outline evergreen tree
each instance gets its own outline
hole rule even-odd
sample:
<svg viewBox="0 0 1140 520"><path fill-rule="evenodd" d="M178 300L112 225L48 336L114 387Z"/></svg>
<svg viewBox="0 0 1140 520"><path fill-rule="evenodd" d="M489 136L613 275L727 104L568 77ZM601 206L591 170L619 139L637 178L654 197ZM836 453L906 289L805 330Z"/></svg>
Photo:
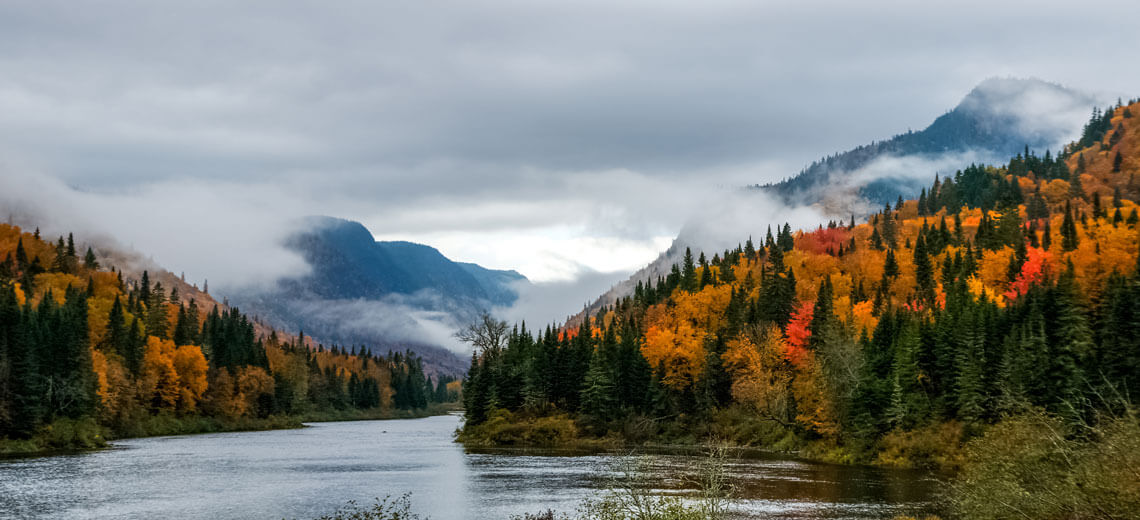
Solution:
<svg viewBox="0 0 1140 520"><path fill-rule="evenodd" d="M928 304L932 304L935 299L935 289L934 270L930 257L928 253L926 240L921 236L916 241L913 254L915 270L917 295L920 300Z"/></svg>
<svg viewBox="0 0 1140 520"><path fill-rule="evenodd" d="M1072 209L1070 204L1066 203L1065 211L1061 229L1062 239L1062 249L1065 251L1071 251L1076 249L1079 244L1079 240L1078 233L1072 213Z"/></svg>
<svg viewBox="0 0 1140 520"><path fill-rule="evenodd" d="M580 400L582 413L604 422L614 418L618 409L616 385L612 370L613 362L609 345L613 338L603 341L603 345L594 351L589 363L588 369L583 380Z"/></svg>
<svg viewBox="0 0 1140 520"><path fill-rule="evenodd" d="M686 248L686 250L683 261L681 275L681 288L686 291L691 292L696 291L698 282L694 260L690 248Z"/></svg>

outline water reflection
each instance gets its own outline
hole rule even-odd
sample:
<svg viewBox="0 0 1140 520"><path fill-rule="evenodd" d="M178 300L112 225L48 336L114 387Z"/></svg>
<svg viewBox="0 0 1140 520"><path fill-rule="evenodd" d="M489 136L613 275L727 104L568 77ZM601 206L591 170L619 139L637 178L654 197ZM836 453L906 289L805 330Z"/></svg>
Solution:
<svg viewBox="0 0 1140 520"><path fill-rule="evenodd" d="M347 501L370 502L373 497L411 493L415 509L436 519L492 519L550 508L572 513L581 500L598 492L615 476L623 454L547 452L515 450L466 451L450 440L460 418L447 416L402 421L324 423L300 430L218 434L128 440L115 443L114 449L84 454L0 461L0 518L113 518L117 519L182 518L310 518L333 511ZM749 452L745 458L731 460L727 469L741 496L736 509L746 518L881 518L927 508L934 484L926 474L806 463ZM644 459L655 488L668 493L685 493L699 456L674 452L657 452Z"/></svg>

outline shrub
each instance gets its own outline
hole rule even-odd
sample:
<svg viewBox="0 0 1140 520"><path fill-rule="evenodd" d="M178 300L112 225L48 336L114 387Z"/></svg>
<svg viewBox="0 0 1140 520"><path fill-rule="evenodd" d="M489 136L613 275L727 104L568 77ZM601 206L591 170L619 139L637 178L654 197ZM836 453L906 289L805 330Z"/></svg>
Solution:
<svg viewBox="0 0 1140 520"><path fill-rule="evenodd" d="M690 501L678 496L662 496L654 493L650 476L645 470L646 460L630 458L622 461L624 466L605 493L599 497L585 501L579 508L577 518L583 520L717 520L727 517L728 502L734 492L724 467L729 449L723 445L711 447L706 458L700 463L698 476L693 482L699 488L696 497Z"/></svg>
<svg viewBox="0 0 1140 520"><path fill-rule="evenodd" d="M43 428L41 434L42 443L49 449L87 449L101 447L106 444L106 436L103 428L99 426L93 418L87 417L79 419L59 419Z"/></svg>
<svg viewBox="0 0 1140 520"><path fill-rule="evenodd" d="M348 502L348 505L329 515L320 516L317 520L416 520L422 518L418 515L411 512L411 503L409 493L396 498L386 497L382 499L377 498L372 506L366 507L359 506L353 501Z"/></svg>
<svg viewBox="0 0 1140 520"><path fill-rule="evenodd" d="M960 468L962 463L964 432L962 425L955 421L930 425L910 431L891 431L880 440L880 450L873 462L877 465L902 468L925 468L955 470Z"/></svg>
<svg viewBox="0 0 1140 520"><path fill-rule="evenodd" d="M1140 424L1134 411L1129 410L1117 416L1102 419L1099 424L1069 427L1059 418L1041 411L1034 411L1005 420L989 429L984 435L968 444L962 472L952 484L949 499L951 508L962 518L995 519L1097 519L1140 518L1140 432Z"/></svg>
<svg viewBox="0 0 1140 520"><path fill-rule="evenodd" d="M563 414L540 417L527 417L502 409L492 411L486 421L477 425L465 425L459 436L461 442L477 445L516 446L540 446L544 447L563 446L575 443L580 435L571 417Z"/></svg>

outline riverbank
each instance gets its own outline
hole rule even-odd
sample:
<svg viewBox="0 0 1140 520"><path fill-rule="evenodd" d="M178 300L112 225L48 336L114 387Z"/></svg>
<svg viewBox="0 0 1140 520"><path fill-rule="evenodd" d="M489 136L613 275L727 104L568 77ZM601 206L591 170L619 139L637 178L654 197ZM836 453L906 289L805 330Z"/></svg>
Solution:
<svg viewBox="0 0 1140 520"><path fill-rule="evenodd" d="M273 415L263 418L244 417L235 419L224 419L201 416L179 416L164 414L148 416L117 432L98 424L92 419L61 419L43 427L29 439L0 438L0 458L13 458L71 453L104 448L112 441L137 438L245 431L261 431L302 428L308 423L347 421L410 419L447 414L458 409L455 403L432 403L427 408L412 410L378 409L366 410L336 410L316 412L299 415Z"/></svg>
<svg viewBox="0 0 1140 520"><path fill-rule="evenodd" d="M216 435L192 435L124 440L113 443L113 448L70 455L16 459L0 462L0 519L26 520L148 518L219 520L254 518L310 519L327 515L351 501L366 506L376 497L411 495L414 512L429 518L462 520L505 519L549 509L573 514L583 501L599 497L630 469L648 472L656 496L693 496L704 452L637 454L619 451L591 454L518 450L467 450L453 440L462 417L451 414L418 419L377 422L350 421L313 424L301 429ZM783 518L789 520L875 520L928 511L937 487L923 473L818 464L767 456L734 457L729 467L742 518Z"/></svg>
<svg viewBox="0 0 1140 520"><path fill-rule="evenodd" d="M964 446L970 435L961 424L954 422L940 423L904 432L892 432L865 446L850 446L825 438L810 438L791 428L747 414L736 408L715 411L710 417L698 418L684 416L662 419L633 416L605 425L592 424L566 414L532 415L501 410L493 411L486 421L477 425L464 425L457 436L457 441L470 448L527 447L564 450L662 449L693 448L707 445L710 441L782 454L802 460L848 465L862 465L901 469L928 469L951 473L960 469L965 455Z"/></svg>

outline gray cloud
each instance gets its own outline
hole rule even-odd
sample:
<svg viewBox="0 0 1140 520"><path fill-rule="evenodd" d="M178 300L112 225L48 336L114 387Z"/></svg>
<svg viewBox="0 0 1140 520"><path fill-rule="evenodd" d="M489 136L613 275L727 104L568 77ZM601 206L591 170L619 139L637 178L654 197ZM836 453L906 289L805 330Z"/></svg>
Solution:
<svg viewBox="0 0 1140 520"><path fill-rule="evenodd" d="M444 254L501 268L532 265L531 277L557 279L632 268L653 257L656 240L674 235L692 215L724 210L716 197L735 186L778 180L825 154L928 124L984 78L996 75L1037 76L1089 91L1134 95L1140 72L1127 66L1140 40L1132 25L1140 10L1134 2L1038 3L1030 7L978 1L935 4L771 2L576 2L564 4L486 1L368 2L197 2L177 5L125 0L80 7L70 2L6 2L0 5L0 177L9 205L44 211L63 229L86 228L111 233L167 266L226 284L254 283L305 268L274 246L296 216L324 213L363 221L377 236L454 244ZM780 208L751 200L744 207L757 215L728 215L724 236L765 226ZM627 251L625 261L605 263L602 245ZM491 244L472 255L476 243Z"/></svg>
<svg viewBox="0 0 1140 520"><path fill-rule="evenodd" d="M599 296L629 277L629 272L602 273L594 271L583 271L574 280L541 282L534 284L519 284L515 287L520 299L511 307L493 309L494 314L512 323L525 322L531 330L538 330L550 324L559 324L564 322L571 316L589 305Z"/></svg>

